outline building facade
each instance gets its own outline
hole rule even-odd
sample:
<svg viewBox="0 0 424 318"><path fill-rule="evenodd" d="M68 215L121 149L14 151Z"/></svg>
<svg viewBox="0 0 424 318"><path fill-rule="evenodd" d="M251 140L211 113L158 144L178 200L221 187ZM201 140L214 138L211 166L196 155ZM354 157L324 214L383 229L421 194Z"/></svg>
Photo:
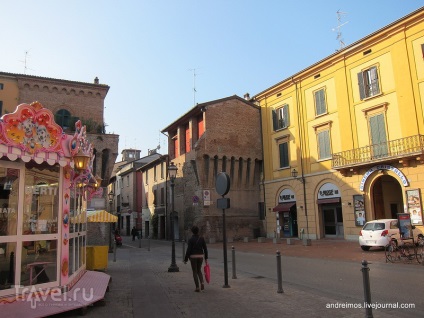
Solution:
<svg viewBox="0 0 424 318"><path fill-rule="evenodd" d="M164 155L158 157L141 167L137 171L137 180L139 180L137 188L139 203L143 212L137 216L138 223L138 227L142 232L142 237L150 237L156 239L161 239L170 238L166 229L167 210L166 208L168 200L168 179L167 175L168 155Z"/></svg>
<svg viewBox="0 0 424 318"><path fill-rule="evenodd" d="M143 237L148 236L149 230L150 214L145 211L148 198L148 192L144 192L145 187L139 169L149 163L163 157L155 151L150 151L149 155L144 157L140 158L140 150L128 149L122 150L122 161L115 163L115 168L109 183L108 193L111 194L109 199L110 207L110 211L118 216L118 228L121 234L129 236L134 225L138 230L142 232Z"/></svg>
<svg viewBox="0 0 424 318"><path fill-rule="evenodd" d="M193 224L199 225L204 236L212 240L222 240L222 231L223 211L216 206L216 200L221 197L215 191L216 176L220 172L226 172L229 176L231 181L229 194L225 197L230 199L231 207L225 211L228 238L238 239L242 237L249 237L260 236L264 231L262 219L263 211L263 192L261 187L262 175L262 151L260 113L260 107L246 100L235 95L230 97L199 104L161 131L168 136L168 147L169 161L174 163L178 169L175 181L173 224L175 229L174 234L176 239L186 239L190 234L190 229ZM168 204L168 211L172 210Z"/></svg>
<svg viewBox="0 0 424 318"><path fill-rule="evenodd" d="M266 227L268 237L286 237L295 236L312 239L329 238L357 240L364 221L386 218L397 218L397 213L409 213L413 225L422 229L422 202L421 195L424 185L424 8L400 19L278 83L254 96L252 100L261 106L263 131Z"/></svg>
<svg viewBox="0 0 424 318"><path fill-rule="evenodd" d="M99 78L95 78L93 83L87 83L19 74L0 72L0 115L13 112L17 104L38 101L53 113L55 121L61 126L65 133L73 133L76 121L80 120L86 126L88 138L93 145L95 158L93 164L93 172L102 179L101 187L107 187L118 152L119 135L113 134L106 134L104 116L104 102L110 86L99 83ZM93 201L94 205L98 204L102 206L94 206L94 208L104 209L104 200L99 202Z"/></svg>

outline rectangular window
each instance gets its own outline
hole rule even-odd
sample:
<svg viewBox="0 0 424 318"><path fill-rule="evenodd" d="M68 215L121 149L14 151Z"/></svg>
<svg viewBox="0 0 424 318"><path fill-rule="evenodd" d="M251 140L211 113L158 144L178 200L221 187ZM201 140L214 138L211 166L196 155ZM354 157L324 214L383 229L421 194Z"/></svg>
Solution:
<svg viewBox="0 0 424 318"><path fill-rule="evenodd" d="M198 127L198 138L196 139L200 139L200 138L203 134L205 130L204 127L204 125L203 114L201 115L199 115L197 119Z"/></svg>
<svg viewBox="0 0 424 318"><path fill-rule="evenodd" d="M326 101L325 96L325 91L324 89L320 89L320 90L314 92L315 105L316 115L317 116L327 113Z"/></svg>
<svg viewBox="0 0 424 318"><path fill-rule="evenodd" d="M387 136L386 132L385 123L385 119L384 114L381 113L376 115L369 117L369 121L371 138L373 157L376 158L387 156L388 152Z"/></svg>
<svg viewBox="0 0 424 318"><path fill-rule="evenodd" d="M178 157L179 155L179 146L178 137L176 133L175 136L172 138L174 143L174 158Z"/></svg>
<svg viewBox="0 0 424 318"><path fill-rule="evenodd" d="M330 140L330 134L329 130L323 130L318 132L317 133L318 153L318 159L326 159L331 157Z"/></svg>
<svg viewBox="0 0 424 318"><path fill-rule="evenodd" d="M279 162L280 168L284 168L289 167L289 162L288 145L288 141L284 141L286 142L283 142L278 145L279 149Z"/></svg>
<svg viewBox="0 0 424 318"><path fill-rule="evenodd" d="M421 44L422 57L424 61L424 44Z"/></svg>
<svg viewBox="0 0 424 318"><path fill-rule="evenodd" d="M164 188L161 188L160 191L160 205L162 205L163 207L164 203L165 196L164 192Z"/></svg>
<svg viewBox="0 0 424 318"><path fill-rule="evenodd" d="M127 176L127 186L128 188L130 184L129 177L130 176Z"/></svg>
<svg viewBox="0 0 424 318"><path fill-rule="evenodd" d="M148 170L145 170L144 175L145 173L145 184L147 185L149 180L148 179Z"/></svg>
<svg viewBox="0 0 424 318"><path fill-rule="evenodd" d="M286 128L289 126L289 111L287 103L280 108L279 108L272 111L273 121L273 125L274 131Z"/></svg>
<svg viewBox="0 0 424 318"><path fill-rule="evenodd" d="M190 134L191 136L189 125L188 123L185 128L185 153L186 153L190 152L191 148L191 141Z"/></svg>
<svg viewBox="0 0 424 318"><path fill-rule="evenodd" d="M3 90L4 88L4 84L2 83L0 83L0 90Z"/></svg>
<svg viewBox="0 0 424 318"><path fill-rule="evenodd" d="M358 78L358 82L360 93L360 99L363 100L363 99L377 95L380 93L380 89L378 77L378 71L376 66L374 66L370 68L360 72L357 74Z"/></svg>
<svg viewBox="0 0 424 318"><path fill-rule="evenodd" d="M157 169L157 166L155 166L153 167L154 175L154 181L157 181L157 171L156 173Z"/></svg>
<svg viewBox="0 0 424 318"><path fill-rule="evenodd" d="M2 116L3 112L3 101L0 101L0 116Z"/></svg>
<svg viewBox="0 0 424 318"><path fill-rule="evenodd" d="M158 201L157 198L157 190L155 190L157 189L153 190L153 205L156 206Z"/></svg>

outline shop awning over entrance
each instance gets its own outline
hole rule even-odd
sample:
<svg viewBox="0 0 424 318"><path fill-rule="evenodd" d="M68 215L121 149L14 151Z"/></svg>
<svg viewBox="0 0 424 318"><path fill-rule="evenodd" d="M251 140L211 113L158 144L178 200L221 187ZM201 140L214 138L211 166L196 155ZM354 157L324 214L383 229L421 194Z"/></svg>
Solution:
<svg viewBox="0 0 424 318"><path fill-rule="evenodd" d="M114 223L118 221L118 217L104 210L98 210L94 211L87 211L87 222L99 222Z"/></svg>
<svg viewBox="0 0 424 318"><path fill-rule="evenodd" d="M297 203L293 202L289 202L287 203L280 203L275 207L273 209L274 212L286 212L290 211L291 207L295 205Z"/></svg>
<svg viewBox="0 0 424 318"><path fill-rule="evenodd" d="M326 199L319 199L317 200L317 204L323 204L338 203L340 202L340 198L330 198Z"/></svg>

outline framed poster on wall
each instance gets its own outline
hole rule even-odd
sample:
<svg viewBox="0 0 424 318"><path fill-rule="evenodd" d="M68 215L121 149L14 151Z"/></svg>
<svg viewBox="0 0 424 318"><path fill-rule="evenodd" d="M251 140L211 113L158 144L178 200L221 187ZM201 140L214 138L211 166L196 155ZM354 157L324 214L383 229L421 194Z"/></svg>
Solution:
<svg viewBox="0 0 424 318"><path fill-rule="evenodd" d="M354 213L355 221L355 225L358 226L362 226L365 224L366 220L365 210L364 203L364 196L362 195L354 195L353 198Z"/></svg>
<svg viewBox="0 0 424 318"><path fill-rule="evenodd" d="M412 189L410 190L406 190L407 204L407 211L410 215L410 217L412 225L423 225L422 214L421 197L419 189Z"/></svg>
<svg viewBox="0 0 424 318"><path fill-rule="evenodd" d="M413 237L413 233L412 229L411 220L409 213L399 213L397 214L398 218L398 223L399 229L402 239L412 239Z"/></svg>

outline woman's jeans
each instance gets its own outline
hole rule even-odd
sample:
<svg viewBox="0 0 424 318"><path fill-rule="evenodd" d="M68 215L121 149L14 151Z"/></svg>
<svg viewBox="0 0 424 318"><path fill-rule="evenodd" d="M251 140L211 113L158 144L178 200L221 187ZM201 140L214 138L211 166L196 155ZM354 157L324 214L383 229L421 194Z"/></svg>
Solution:
<svg viewBox="0 0 424 318"><path fill-rule="evenodd" d="M203 284L203 279L202 268L203 258L190 258L191 268L192 266L193 277L195 284L196 288L199 288L199 281L200 279L200 283Z"/></svg>

